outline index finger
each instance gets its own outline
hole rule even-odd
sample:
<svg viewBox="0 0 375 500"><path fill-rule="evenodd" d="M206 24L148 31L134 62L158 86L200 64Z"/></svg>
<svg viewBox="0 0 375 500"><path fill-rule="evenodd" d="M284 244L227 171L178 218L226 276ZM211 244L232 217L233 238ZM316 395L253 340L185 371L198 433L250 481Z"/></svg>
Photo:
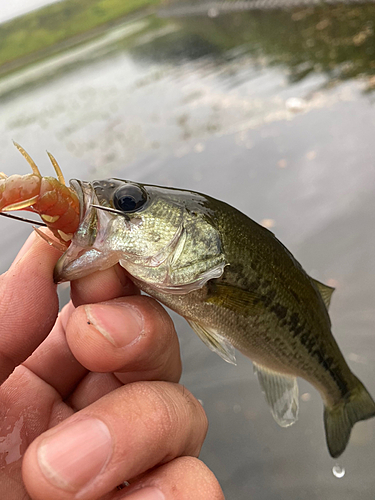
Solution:
<svg viewBox="0 0 375 500"><path fill-rule="evenodd" d="M130 279L125 270L118 264L110 268L103 271L97 271L84 277L71 281L71 298L75 307L85 304L102 302L107 301L124 296L137 295L140 293L138 289Z"/></svg>
<svg viewBox="0 0 375 500"><path fill-rule="evenodd" d="M0 276L0 383L4 382L11 372L29 356L45 338L52 328L58 313L58 299L56 291L56 286L53 281L53 268L61 253L48 245L40 238L33 234L29 237L34 241L28 240L25 244L28 248L25 253L20 252L20 257L7 272Z"/></svg>

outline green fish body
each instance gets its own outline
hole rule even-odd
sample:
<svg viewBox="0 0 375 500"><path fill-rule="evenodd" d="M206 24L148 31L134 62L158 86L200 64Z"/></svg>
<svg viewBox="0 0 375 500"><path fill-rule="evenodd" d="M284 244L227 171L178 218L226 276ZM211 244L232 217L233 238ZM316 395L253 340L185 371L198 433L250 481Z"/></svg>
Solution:
<svg viewBox="0 0 375 500"><path fill-rule="evenodd" d="M325 406L324 416L327 444L331 456L338 457L346 448L354 422L375 416L375 403L363 385L350 370L332 334L328 308L333 289L309 277L292 255L272 233L229 205L199 193L134 183L117 179L90 182L70 181L81 200L81 224L69 248L55 268L55 281L75 279L99 269L104 269L118 262L128 271L139 288L183 316L207 346L229 362L235 363L234 347L252 360L262 389L276 421L282 426L292 425L298 417L298 389L296 377L303 377L320 392Z"/></svg>

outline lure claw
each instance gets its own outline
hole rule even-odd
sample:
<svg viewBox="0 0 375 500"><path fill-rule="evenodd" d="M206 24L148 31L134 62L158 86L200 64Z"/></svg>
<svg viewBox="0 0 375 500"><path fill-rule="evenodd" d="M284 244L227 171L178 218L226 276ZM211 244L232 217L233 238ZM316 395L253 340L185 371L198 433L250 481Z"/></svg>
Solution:
<svg viewBox="0 0 375 500"><path fill-rule="evenodd" d="M79 201L75 191L66 185L61 169L53 155L47 152L56 173L57 179L53 177L43 177L35 163L27 152L17 143L13 141L15 146L30 165L33 173L24 175L14 175L8 176L1 172L0 177L0 212L8 212L14 210L27 210L38 214L46 222L47 226L60 241L60 250L69 246L72 237L79 225Z"/></svg>

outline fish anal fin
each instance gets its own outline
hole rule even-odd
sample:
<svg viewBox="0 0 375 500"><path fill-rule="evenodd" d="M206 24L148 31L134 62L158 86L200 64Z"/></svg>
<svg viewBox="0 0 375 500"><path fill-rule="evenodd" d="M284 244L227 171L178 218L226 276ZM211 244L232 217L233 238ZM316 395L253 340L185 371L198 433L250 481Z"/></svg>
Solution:
<svg viewBox="0 0 375 500"><path fill-rule="evenodd" d="M310 278L316 286L326 306L327 310L329 308L332 295L335 289L335 288L329 286L322 283L315 279L311 278Z"/></svg>
<svg viewBox="0 0 375 500"><path fill-rule="evenodd" d="M277 423L282 427L288 427L296 422L298 418L299 405L298 396L298 387L296 377L291 376L276 372L262 365L253 362L254 370L256 374L263 393L267 402L270 407L272 415Z"/></svg>
<svg viewBox="0 0 375 500"><path fill-rule="evenodd" d="M213 329L202 325L196 322L189 320L187 320L189 324L194 331L198 336L205 344L208 348L219 355L223 359L227 362L231 364L236 365L235 349L227 339Z"/></svg>
<svg viewBox="0 0 375 500"><path fill-rule="evenodd" d="M352 428L356 422L374 417L375 415L375 403L363 384L357 378L357 385L350 392L349 397L331 408L325 406L324 415L324 420L327 444L330 455L334 458L339 457L345 449L349 440Z"/></svg>

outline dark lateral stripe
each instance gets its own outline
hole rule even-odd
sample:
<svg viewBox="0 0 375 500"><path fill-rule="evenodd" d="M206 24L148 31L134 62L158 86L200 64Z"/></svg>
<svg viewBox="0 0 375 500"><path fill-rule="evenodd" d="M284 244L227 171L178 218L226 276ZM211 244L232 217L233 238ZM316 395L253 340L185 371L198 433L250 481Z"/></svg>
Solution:
<svg viewBox="0 0 375 500"><path fill-rule="evenodd" d="M348 386L341 376L341 372L336 365L333 370L334 360L332 357L325 357L322 353L320 348L317 344L316 339L311 330L306 328L307 327L306 322L301 322L299 314L296 312L292 313L286 320L287 313L287 309L279 303L275 303L269 308L271 312L275 314L277 318L281 321L281 325L288 328L294 338L298 338L299 342L304 346L308 353L310 355L316 358L320 366L329 373L339 390L342 396L346 396L349 390Z"/></svg>
<svg viewBox="0 0 375 500"><path fill-rule="evenodd" d="M278 303L274 303L270 308L271 312L272 312L276 315L279 320L283 320L286 317L287 313L287 308Z"/></svg>

